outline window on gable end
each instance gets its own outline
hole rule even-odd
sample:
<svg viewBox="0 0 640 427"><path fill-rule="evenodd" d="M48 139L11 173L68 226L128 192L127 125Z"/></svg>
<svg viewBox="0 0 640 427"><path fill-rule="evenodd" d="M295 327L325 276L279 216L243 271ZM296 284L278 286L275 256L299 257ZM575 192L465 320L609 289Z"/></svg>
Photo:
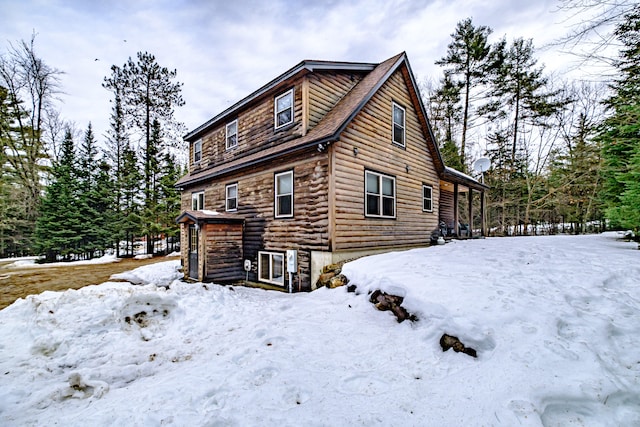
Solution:
<svg viewBox="0 0 640 427"><path fill-rule="evenodd" d="M194 163L197 163L201 161L202 157L202 140L197 140L193 145L193 159Z"/></svg>
<svg viewBox="0 0 640 427"><path fill-rule="evenodd" d="M399 105L394 102L392 107L393 111L393 142L405 148L405 109Z"/></svg>
<svg viewBox="0 0 640 427"><path fill-rule="evenodd" d="M237 119L226 125L226 149L228 150L237 146L238 141L237 139L238 127L238 123Z"/></svg>
<svg viewBox="0 0 640 427"><path fill-rule="evenodd" d="M365 216L370 217L391 218L395 218L396 197L395 194L395 178L391 176L383 175L375 172L367 171L365 173Z"/></svg>
<svg viewBox="0 0 640 427"><path fill-rule="evenodd" d="M277 129L293 122L294 110L294 93L293 88L287 92L283 94L276 97L275 100L274 107L275 129Z"/></svg>

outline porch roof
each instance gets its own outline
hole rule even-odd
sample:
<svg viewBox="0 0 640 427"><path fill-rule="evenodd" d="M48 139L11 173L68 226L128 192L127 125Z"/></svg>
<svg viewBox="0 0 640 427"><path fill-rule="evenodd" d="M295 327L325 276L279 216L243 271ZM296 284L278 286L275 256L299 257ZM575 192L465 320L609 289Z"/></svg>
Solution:
<svg viewBox="0 0 640 427"><path fill-rule="evenodd" d="M199 223L244 223L244 218L235 215L217 212L218 211L204 210L195 211L191 210L187 210L182 212L180 216L176 220L177 223L186 223L190 222Z"/></svg>
<svg viewBox="0 0 640 427"><path fill-rule="evenodd" d="M442 174L441 179L448 182L460 184L468 187L478 191L484 191L489 189L489 186L480 182L472 177L457 170L449 167L445 166L444 170Z"/></svg>

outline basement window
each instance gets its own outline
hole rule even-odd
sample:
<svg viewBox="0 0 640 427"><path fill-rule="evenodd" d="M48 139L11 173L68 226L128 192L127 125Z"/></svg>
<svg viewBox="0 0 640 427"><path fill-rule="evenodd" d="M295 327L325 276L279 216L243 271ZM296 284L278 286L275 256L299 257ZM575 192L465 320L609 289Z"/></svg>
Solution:
<svg viewBox="0 0 640 427"><path fill-rule="evenodd" d="M294 100L294 93L293 88L287 92L275 98L274 112L275 120L275 129L277 129L287 125L293 122L293 118L294 112L293 108Z"/></svg>
<svg viewBox="0 0 640 427"><path fill-rule="evenodd" d="M260 251L258 258L258 276L260 281L280 286L284 286L284 256L282 253L268 252L264 252Z"/></svg>

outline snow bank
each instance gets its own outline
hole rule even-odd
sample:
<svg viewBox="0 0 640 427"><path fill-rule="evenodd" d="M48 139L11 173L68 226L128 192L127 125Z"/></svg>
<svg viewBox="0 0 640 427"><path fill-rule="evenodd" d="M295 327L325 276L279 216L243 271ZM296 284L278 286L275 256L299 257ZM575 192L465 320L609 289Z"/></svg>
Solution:
<svg viewBox="0 0 640 427"><path fill-rule="evenodd" d="M456 242L442 246L365 258L346 264L344 271L358 286L360 295L324 288L310 294L288 294L264 290L171 282L168 289L163 287L178 270L174 261L146 266L131 272L146 285L112 282L59 293L50 292L20 300L0 312L0 424L10 426L39 425L226 425L231 426L410 425L601 426L640 425L640 321L639 252L633 245L605 236L505 238ZM405 295L404 305L421 320L398 324L390 313L375 311L364 291L376 288ZM447 331L479 350L477 360L460 353L442 352L437 340Z"/></svg>
<svg viewBox="0 0 640 427"><path fill-rule="evenodd" d="M111 276L112 281L117 279L127 281L134 284L143 285L155 285L161 287L167 287L174 281L183 277L183 274L179 272L180 264L180 260L171 260L173 261L160 262L139 267L131 271L115 274Z"/></svg>
<svg viewBox="0 0 640 427"><path fill-rule="evenodd" d="M101 257L88 260L65 262L60 262L40 264L36 264L37 257L26 257L22 259L19 259L14 262L3 267L4 268L23 268L27 267L32 268L47 268L59 266L80 265L87 265L119 262L121 260L114 255L110 254L106 254Z"/></svg>

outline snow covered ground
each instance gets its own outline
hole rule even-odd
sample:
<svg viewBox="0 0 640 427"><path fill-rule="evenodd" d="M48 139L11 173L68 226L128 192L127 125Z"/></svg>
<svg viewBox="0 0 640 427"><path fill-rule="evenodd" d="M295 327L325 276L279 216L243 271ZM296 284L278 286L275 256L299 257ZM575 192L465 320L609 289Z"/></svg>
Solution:
<svg viewBox="0 0 640 427"><path fill-rule="evenodd" d="M345 288L293 295L256 289L175 282L179 260L134 269L129 277L142 285L112 282L59 293L50 292L20 300L0 312L0 426L70 425L183 426L339 426L343 425L426 426L567 426L640 426L640 252L635 244L618 241L614 232L602 235L502 238L456 242L447 245L369 257L346 264L344 271L361 293L347 293ZM404 306L420 320L398 324L390 312L378 312L368 301L367 291L379 288L405 297ZM478 358L439 349L439 339L444 332L455 336L478 351Z"/></svg>

